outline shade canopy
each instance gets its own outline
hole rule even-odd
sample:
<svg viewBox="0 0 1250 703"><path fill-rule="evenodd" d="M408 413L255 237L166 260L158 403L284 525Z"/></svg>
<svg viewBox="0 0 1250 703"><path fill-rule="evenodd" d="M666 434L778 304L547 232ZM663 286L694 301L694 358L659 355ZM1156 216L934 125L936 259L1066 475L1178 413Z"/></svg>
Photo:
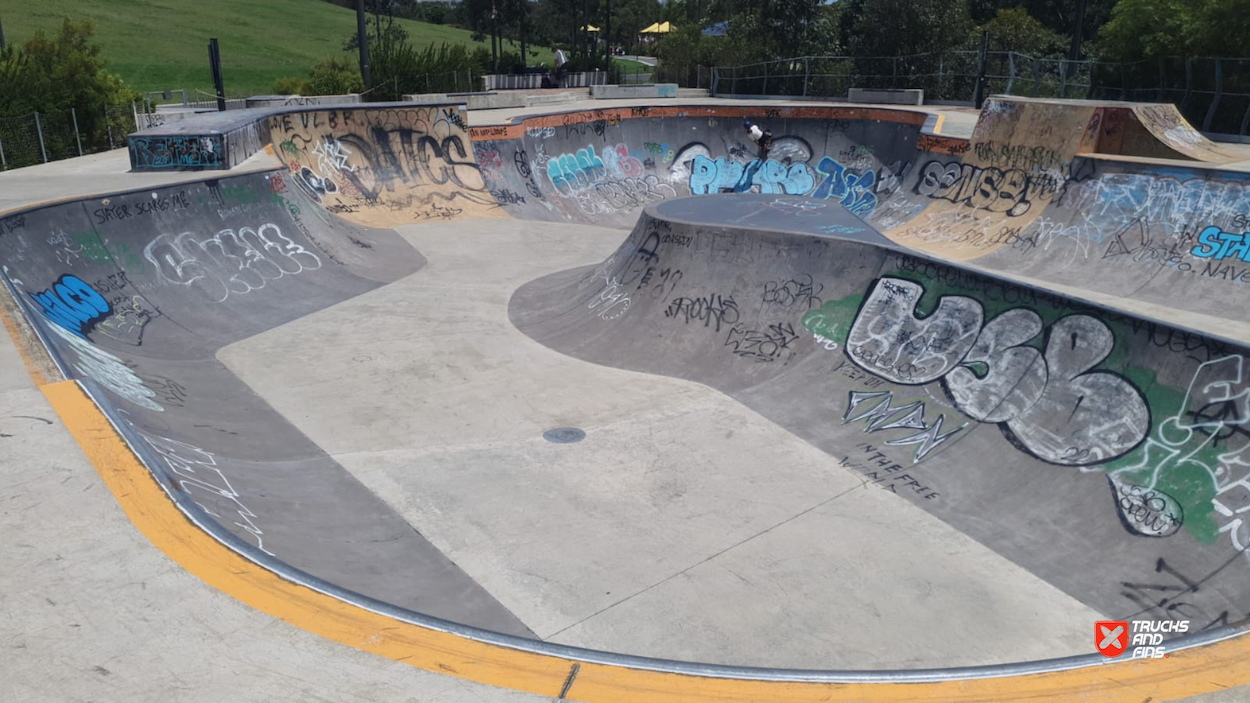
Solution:
<svg viewBox="0 0 1250 703"><path fill-rule="evenodd" d="M642 34L655 33L667 33L671 31L671 23L667 21L660 23L654 23L638 32Z"/></svg>
<svg viewBox="0 0 1250 703"><path fill-rule="evenodd" d="M584 31L597 32L601 29L592 25L585 25L580 29Z"/></svg>

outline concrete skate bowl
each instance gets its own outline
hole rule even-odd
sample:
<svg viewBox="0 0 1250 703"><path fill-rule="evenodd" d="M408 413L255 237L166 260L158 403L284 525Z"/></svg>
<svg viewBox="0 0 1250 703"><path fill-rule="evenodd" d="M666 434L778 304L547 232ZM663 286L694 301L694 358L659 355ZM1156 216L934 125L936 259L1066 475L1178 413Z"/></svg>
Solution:
<svg viewBox="0 0 1250 703"><path fill-rule="evenodd" d="M1250 173L1218 167L1235 157L1228 146L1214 144L1191 128L1172 106L995 97L989 100L969 141L933 134L938 121L913 111L843 108L674 107L617 109L530 118L513 125L470 129L485 186L504 210L517 217L631 226L641 207L675 197L726 192L754 192L796 195L840 203L900 245L983 269L1241 322L1250 321L1245 306L1227 306L1228 295L1250 274L1250 253L1241 234L1250 228ZM760 162L742 127L744 119L767 125L775 136L768 162Z"/></svg>
<svg viewBox="0 0 1250 703"><path fill-rule="evenodd" d="M1068 692L1138 695L1122 682L1145 681L1157 697L1186 695L1247 680L1241 624L1245 609L1241 479L1217 473L1236 464L1245 399L1241 346L1087 306L899 251L850 214L898 194L880 166L854 171L831 157L824 173L800 160L753 166L735 140L744 117L780 119L760 108L701 114L673 107L673 141L647 140L640 155L558 149L559 141L608 140L651 112L589 113L506 128L522 135L482 134L469 159L462 124L446 114L360 115L364 128L341 129L342 111L316 111L340 136L363 135L358 142L272 133L286 169L38 207L0 218L0 254L6 286L67 380L45 387L108 482L134 454L150 472L156 497L131 514L143 530L167 494L206 539L178 531L197 557L178 560L210 582L262 609L339 641L426 668L552 696L589 700L794 700L825 696L948 700ZM1190 619L1201 632L1175 641L1169 670L1149 661L1105 662L1099 655L1005 666L937 670L803 671L685 663L584 650L537 641L515 617L215 358L222 346L422 272L424 258L396 233L362 225L513 213L533 219L637 225L618 253L600 266L544 276L519 290L511 304L516 325L551 348L596 363L697 380L731 396L830 455L830 463L920 507L1106 615ZM919 113L851 110L804 118L830 135L820 148L838 153L856 146L902 160L960 150L960 142L926 136ZM650 169L679 176L668 187L765 189L766 194L675 201ZM705 150L682 162L671 145L688 131ZM124 505L148 489L133 481L114 493ZM617 188L599 188L615 158ZM203 563L226 546L217 572ZM177 558L161 532L144 531ZM808 188L809 199L784 196L789 188Z"/></svg>

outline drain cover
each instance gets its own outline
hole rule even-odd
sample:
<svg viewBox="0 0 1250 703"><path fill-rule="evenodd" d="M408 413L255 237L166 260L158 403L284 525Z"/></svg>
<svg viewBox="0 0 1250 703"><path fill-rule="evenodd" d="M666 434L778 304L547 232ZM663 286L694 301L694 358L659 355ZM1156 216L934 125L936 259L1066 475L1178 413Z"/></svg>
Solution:
<svg viewBox="0 0 1250 703"><path fill-rule="evenodd" d="M585 432L579 428L569 427L561 427L548 430L544 432L543 437L548 441L555 443L575 443L580 441L586 437Z"/></svg>

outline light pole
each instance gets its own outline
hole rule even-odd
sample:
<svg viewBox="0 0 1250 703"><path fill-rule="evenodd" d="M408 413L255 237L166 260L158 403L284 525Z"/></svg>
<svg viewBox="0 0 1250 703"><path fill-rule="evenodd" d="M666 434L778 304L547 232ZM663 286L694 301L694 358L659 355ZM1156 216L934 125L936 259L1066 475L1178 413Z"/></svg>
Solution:
<svg viewBox="0 0 1250 703"><path fill-rule="evenodd" d="M490 17L492 24L492 57L494 69L493 73L498 75L499 71L498 66L498 51L497 44L501 44L501 37L498 37L498 23L497 21L498 13L493 3Z"/></svg>
<svg viewBox="0 0 1250 703"><path fill-rule="evenodd" d="M358 42L360 66L362 77L366 90L372 88L365 10L364 5L364 0L356 0Z"/></svg>
<svg viewBox="0 0 1250 703"><path fill-rule="evenodd" d="M1086 0L1078 0L1077 10L1070 52L1070 62L1076 62L1080 60L1080 55Z"/></svg>

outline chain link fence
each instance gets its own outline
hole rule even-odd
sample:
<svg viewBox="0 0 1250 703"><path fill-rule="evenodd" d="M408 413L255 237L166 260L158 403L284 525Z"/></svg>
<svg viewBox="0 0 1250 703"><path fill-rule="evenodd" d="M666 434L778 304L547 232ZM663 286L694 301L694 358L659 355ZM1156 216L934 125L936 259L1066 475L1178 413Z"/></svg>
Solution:
<svg viewBox="0 0 1250 703"><path fill-rule="evenodd" d="M671 65L661 63L655 67L654 82L659 83L677 83L680 87L706 89L711 90L713 83L714 68L698 65Z"/></svg>
<svg viewBox="0 0 1250 703"><path fill-rule="evenodd" d="M0 170L6 170L105 151L126 146L128 134L136 130L136 124L141 121L134 103L106 106L99 115L85 115L74 109L64 112L41 112L0 118Z"/></svg>
<svg viewBox="0 0 1250 703"><path fill-rule="evenodd" d="M1250 130L1250 59L1207 58L1165 59L1155 62L1117 63L1036 58L1014 52L993 52L955 51L895 57L863 57L831 56L799 57L746 65L711 68L710 90L717 96L775 96L844 98L850 88L924 89L926 102L973 103L978 82L984 72L985 94L1006 94L1033 97L1175 103L1189 122L1204 132L1246 136ZM704 87L693 77L676 72L669 78L686 87Z"/></svg>

